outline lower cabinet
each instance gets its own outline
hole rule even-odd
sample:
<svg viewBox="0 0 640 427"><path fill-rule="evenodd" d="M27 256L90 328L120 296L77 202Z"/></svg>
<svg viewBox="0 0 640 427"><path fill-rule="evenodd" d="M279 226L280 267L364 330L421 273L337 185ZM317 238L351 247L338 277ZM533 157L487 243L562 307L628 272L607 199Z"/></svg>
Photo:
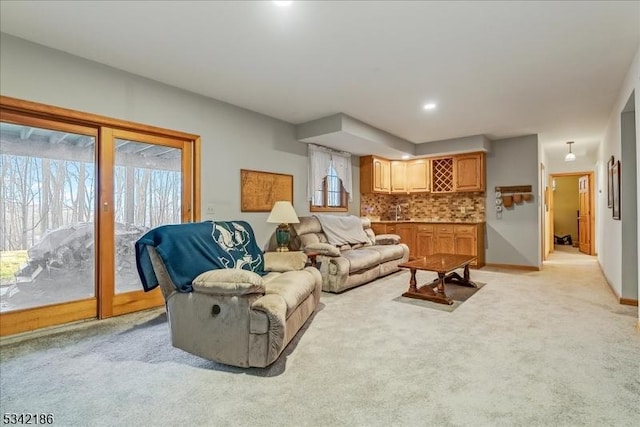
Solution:
<svg viewBox="0 0 640 427"><path fill-rule="evenodd" d="M430 255L435 253L435 242L434 225L430 224L417 224L416 226L417 230L416 235L416 244L415 257L422 257ZM414 252L410 254L414 257Z"/></svg>
<svg viewBox="0 0 640 427"><path fill-rule="evenodd" d="M375 223L371 222L371 228L373 231L375 235L384 234L389 234L387 230L387 225L383 223Z"/></svg>
<svg viewBox="0 0 640 427"><path fill-rule="evenodd" d="M402 242L408 244L411 257L422 257L438 253L446 253L476 256L477 260L470 265L481 267L485 265L484 233L484 223L465 224L443 223L411 223L381 224L371 224L375 234L398 234Z"/></svg>
<svg viewBox="0 0 640 427"><path fill-rule="evenodd" d="M415 241L415 224L407 223L400 223L396 225L396 230L395 234L400 235L400 241L407 244L409 248L410 254L415 253L416 248Z"/></svg>
<svg viewBox="0 0 640 427"><path fill-rule="evenodd" d="M454 254L456 253L455 248L454 227L453 224L436 224L435 227L435 253L441 253Z"/></svg>

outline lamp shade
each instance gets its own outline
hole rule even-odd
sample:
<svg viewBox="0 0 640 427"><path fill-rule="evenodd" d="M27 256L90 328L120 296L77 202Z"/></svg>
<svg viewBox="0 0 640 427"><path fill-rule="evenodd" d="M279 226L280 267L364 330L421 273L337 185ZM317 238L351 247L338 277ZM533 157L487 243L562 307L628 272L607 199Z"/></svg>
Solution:
<svg viewBox="0 0 640 427"><path fill-rule="evenodd" d="M276 201L267 219L267 223L286 224L295 223L299 223L298 217L290 201Z"/></svg>

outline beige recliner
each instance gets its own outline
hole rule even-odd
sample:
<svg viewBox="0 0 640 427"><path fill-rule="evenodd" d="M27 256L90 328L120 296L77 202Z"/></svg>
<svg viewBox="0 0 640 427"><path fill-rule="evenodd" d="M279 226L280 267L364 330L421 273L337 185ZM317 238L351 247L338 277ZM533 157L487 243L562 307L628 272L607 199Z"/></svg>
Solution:
<svg viewBox="0 0 640 427"><path fill-rule="evenodd" d="M321 292L321 275L315 267L305 267L307 256L300 252L259 254L264 259L263 272L246 269L258 255L253 232L246 222L236 221L174 225L168 230L149 236L150 232L136 243L138 267L146 291L153 287L151 282L157 282L165 299L172 344L176 347L198 356L225 364L243 367L264 367L274 362L318 306ZM217 262L222 257L209 254L209 248L214 246L219 251L221 245L224 250L222 255L236 251L234 263L226 268L208 268L195 276L188 285L182 277L188 277L192 267L186 264ZM186 246L192 253L186 253L173 265L172 254ZM221 223L231 231L218 239L215 230ZM177 241L179 249L167 247L167 242ZM212 245L198 244L208 240L217 241Z"/></svg>

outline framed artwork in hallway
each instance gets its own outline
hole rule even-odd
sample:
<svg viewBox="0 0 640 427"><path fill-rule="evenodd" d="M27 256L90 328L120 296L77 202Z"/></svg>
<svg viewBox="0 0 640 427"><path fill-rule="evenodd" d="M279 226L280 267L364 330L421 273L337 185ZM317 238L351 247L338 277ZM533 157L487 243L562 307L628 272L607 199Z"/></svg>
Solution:
<svg viewBox="0 0 640 427"><path fill-rule="evenodd" d="M613 165L611 169L612 187L612 197L613 219L620 220L620 162L618 159Z"/></svg>
<svg viewBox="0 0 640 427"><path fill-rule="evenodd" d="M607 205L609 208L613 207L613 174L614 156L611 156L607 164Z"/></svg>

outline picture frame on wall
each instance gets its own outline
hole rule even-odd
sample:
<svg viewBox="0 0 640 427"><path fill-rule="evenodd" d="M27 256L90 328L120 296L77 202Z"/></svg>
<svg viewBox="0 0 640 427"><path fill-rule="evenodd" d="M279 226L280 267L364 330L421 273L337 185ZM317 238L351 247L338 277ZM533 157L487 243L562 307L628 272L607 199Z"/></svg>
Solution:
<svg viewBox="0 0 640 427"><path fill-rule="evenodd" d="M612 179L612 205L613 211L612 216L614 220L621 220L620 208L621 204L620 195L620 170L621 166L619 160L613 164L611 173Z"/></svg>
<svg viewBox="0 0 640 427"><path fill-rule="evenodd" d="M614 156L611 156L607 164L607 206L612 209L613 206L613 174Z"/></svg>

